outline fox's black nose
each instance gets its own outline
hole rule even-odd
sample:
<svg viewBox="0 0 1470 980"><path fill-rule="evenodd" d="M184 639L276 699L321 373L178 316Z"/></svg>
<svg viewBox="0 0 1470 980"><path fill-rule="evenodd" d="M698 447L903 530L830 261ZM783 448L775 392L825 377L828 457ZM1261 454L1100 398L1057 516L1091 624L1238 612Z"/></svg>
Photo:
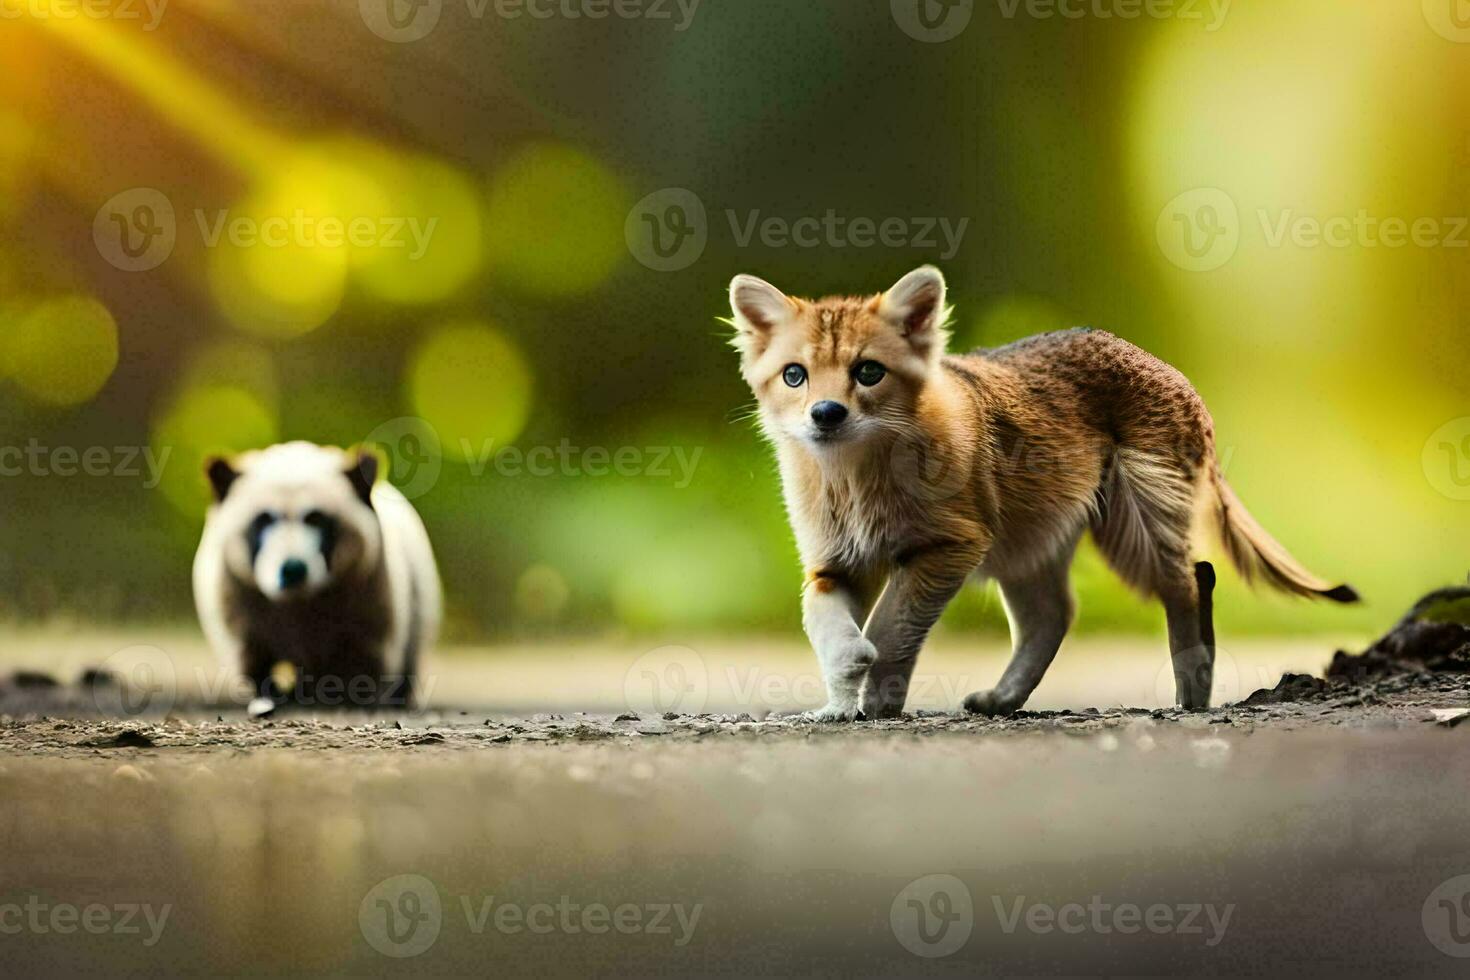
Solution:
<svg viewBox="0 0 1470 980"><path fill-rule="evenodd" d="M282 563L280 574L280 580L282 589L293 589L305 582L308 572L306 563L300 559L292 558Z"/></svg>
<svg viewBox="0 0 1470 980"><path fill-rule="evenodd" d="M834 429L844 421L848 415L848 409L841 404L830 400L826 400L817 403L810 409L811 418L818 428L827 430Z"/></svg>

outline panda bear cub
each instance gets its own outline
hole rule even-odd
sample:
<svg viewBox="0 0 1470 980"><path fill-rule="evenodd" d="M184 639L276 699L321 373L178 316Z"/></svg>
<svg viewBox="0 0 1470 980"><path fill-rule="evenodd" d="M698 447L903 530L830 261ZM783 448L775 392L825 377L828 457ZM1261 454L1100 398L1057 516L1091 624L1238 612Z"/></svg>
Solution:
<svg viewBox="0 0 1470 980"><path fill-rule="evenodd" d="M378 458L371 454L294 441L229 459L211 458L205 468L214 495L192 571L196 608L209 644L229 670L237 667L259 697L320 707L410 706L420 658L435 638L441 617L441 589L427 532L409 501L390 483L377 481ZM294 690L282 690L272 674L282 662L294 669Z"/></svg>

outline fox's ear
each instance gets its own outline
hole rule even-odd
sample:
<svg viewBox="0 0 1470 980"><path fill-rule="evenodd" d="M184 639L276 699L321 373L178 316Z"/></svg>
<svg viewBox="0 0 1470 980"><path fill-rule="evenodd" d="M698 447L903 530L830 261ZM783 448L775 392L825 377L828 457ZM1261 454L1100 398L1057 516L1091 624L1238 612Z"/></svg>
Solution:
<svg viewBox="0 0 1470 980"><path fill-rule="evenodd" d="M748 275L735 276L730 286L730 299L736 333L733 344L747 357L758 356L764 349L775 329L789 320L796 311L796 304L778 289L760 278Z"/></svg>
<svg viewBox="0 0 1470 980"><path fill-rule="evenodd" d="M936 356L943 352L947 340L946 327L950 312L946 304L946 285L942 273L934 266L925 266L908 273L878 299L879 314L896 326L922 356Z"/></svg>
<svg viewBox="0 0 1470 980"><path fill-rule="evenodd" d="M212 456L206 459L204 469L216 501L223 501L232 485L240 474L227 459L219 456Z"/></svg>

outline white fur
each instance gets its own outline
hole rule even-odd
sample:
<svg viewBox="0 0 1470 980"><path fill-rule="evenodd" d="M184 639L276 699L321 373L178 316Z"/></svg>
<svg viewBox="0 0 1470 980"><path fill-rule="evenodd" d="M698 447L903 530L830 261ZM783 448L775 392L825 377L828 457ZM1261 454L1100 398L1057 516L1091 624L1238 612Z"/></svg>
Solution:
<svg viewBox="0 0 1470 980"><path fill-rule="evenodd" d="M363 563L371 566L381 561L387 579L390 629L383 652L384 669L400 677L416 673L418 656L434 644L442 617L442 591L427 531L413 507L395 487L381 480L371 490L372 509L362 505L344 476L344 463L350 459L344 452L297 441L246 454L234 463L241 474L223 501L210 506L193 567L193 589L197 614L207 641L226 671L238 668L243 640L225 615L230 589L244 587L245 579L273 601L281 596L277 569L287 557L299 557L308 564L307 590L319 589L329 575L314 529L293 521L268 531L262 539L261 560L252 565L239 554L249 520L262 509L286 501L298 513L324 501L351 515L364 543Z"/></svg>

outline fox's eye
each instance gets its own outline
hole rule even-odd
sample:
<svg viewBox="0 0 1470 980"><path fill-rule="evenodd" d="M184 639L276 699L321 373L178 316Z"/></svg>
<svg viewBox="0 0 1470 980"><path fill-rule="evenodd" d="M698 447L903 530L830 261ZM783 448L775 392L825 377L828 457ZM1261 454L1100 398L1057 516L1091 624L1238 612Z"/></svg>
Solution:
<svg viewBox="0 0 1470 980"><path fill-rule="evenodd" d="M859 363L853 371L853 376L858 383L866 387L871 387L879 383L886 375L886 368L878 362L869 360Z"/></svg>
<svg viewBox="0 0 1470 980"><path fill-rule="evenodd" d="M797 364L792 364L785 367L782 377L785 383L790 387L794 388L799 387L804 384L807 378L807 372L805 368Z"/></svg>

